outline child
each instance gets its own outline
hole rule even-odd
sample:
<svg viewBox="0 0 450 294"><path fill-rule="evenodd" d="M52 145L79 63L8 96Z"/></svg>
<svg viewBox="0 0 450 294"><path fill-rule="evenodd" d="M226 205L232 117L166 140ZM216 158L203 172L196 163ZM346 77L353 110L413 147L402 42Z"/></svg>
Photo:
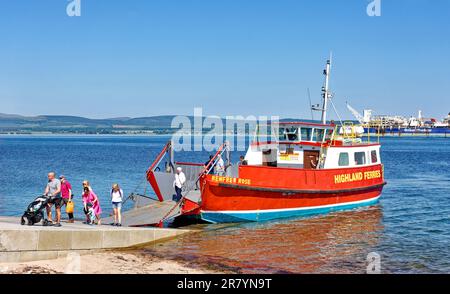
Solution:
<svg viewBox="0 0 450 294"><path fill-rule="evenodd" d="M90 203L87 203L86 207L84 211L86 215L87 218L86 221L87 224L92 225L95 223L95 213L93 207L94 206Z"/></svg>
<svg viewBox="0 0 450 294"><path fill-rule="evenodd" d="M114 223L110 224L113 226L121 226L122 219L121 214L121 210L123 198L123 191L119 186L118 184L113 184L112 186L111 195L111 199L113 208L114 218Z"/></svg>

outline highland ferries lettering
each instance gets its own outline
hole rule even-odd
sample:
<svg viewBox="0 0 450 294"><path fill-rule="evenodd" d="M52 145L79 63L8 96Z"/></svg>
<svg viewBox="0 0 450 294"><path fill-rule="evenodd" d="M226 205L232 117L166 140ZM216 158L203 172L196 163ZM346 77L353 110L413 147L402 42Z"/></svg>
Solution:
<svg viewBox="0 0 450 294"><path fill-rule="evenodd" d="M375 171L367 171L363 173L364 172L351 173L336 175L334 176L334 180L335 184L350 182L366 180L367 179L372 179L381 178L381 170L377 170Z"/></svg>

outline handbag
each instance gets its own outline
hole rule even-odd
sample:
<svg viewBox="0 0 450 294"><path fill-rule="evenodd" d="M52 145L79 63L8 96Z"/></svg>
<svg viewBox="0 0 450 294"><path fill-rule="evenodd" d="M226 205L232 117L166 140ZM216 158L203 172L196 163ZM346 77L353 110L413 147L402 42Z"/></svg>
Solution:
<svg viewBox="0 0 450 294"><path fill-rule="evenodd" d="M66 213L69 214L73 213L74 211L74 202L72 201L68 201L66 205Z"/></svg>

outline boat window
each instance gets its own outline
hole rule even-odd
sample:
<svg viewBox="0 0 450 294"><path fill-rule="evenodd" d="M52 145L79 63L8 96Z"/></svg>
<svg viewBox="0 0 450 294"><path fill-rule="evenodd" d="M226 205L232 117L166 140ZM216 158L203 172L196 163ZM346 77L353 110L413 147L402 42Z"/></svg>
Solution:
<svg viewBox="0 0 450 294"><path fill-rule="evenodd" d="M371 159L372 163L377 163L378 161L377 151L376 150L372 150L371 153Z"/></svg>
<svg viewBox="0 0 450 294"><path fill-rule="evenodd" d="M325 139L326 141L331 140L333 132L333 130L331 129L327 129L325 133Z"/></svg>
<svg viewBox="0 0 450 294"><path fill-rule="evenodd" d="M285 141L286 139L286 129L284 128L279 128L279 140L281 141Z"/></svg>
<svg viewBox="0 0 450 294"><path fill-rule="evenodd" d="M304 141L311 141L311 139L312 129L310 128L303 128L302 126L301 131L301 140Z"/></svg>
<svg viewBox="0 0 450 294"><path fill-rule="evenodd" d="M298 141L298 128L292 127L290 129L286 129L287 139L290 141Z"/></svg>
<svg viewBox="0 0 450 294"><path fill-rule="evenodd" d="M349 154L345 152L341 152L339 156L339 160L338 165L341 166L348 166L349 164Z"/></svg>
<svg viewBox="0 0 450 294"><path fill-rule="evenodd" d="M314 129L313 136L313 141L317 142L321 142L323 141L324 133L324 129L316 129L318 128Z"/></svg>
<svg viewBox="0 0 450 294"><path fill-rule="evenodd" d="M365 152L355 152L354 156L355 164L356 165L364 165L366 163L366 159Z"/></svg>

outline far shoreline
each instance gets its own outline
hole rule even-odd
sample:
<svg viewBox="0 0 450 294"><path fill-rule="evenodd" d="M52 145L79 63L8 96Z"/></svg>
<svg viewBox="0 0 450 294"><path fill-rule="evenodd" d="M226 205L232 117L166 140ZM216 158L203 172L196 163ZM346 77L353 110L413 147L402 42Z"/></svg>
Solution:
<svg viewBox="0 0 450 294"><path fill-rule="evenodd" d="M174 135L172 134L100 134L78 133L32 133L10 134L0 133L0 137L56 137L169 137Z"/></svg>
<svg viewBox="0 0 450 294"><path fill-rule="evenodd" d="M236 136L240 137L245 136L254 136L250 134L209 134L211 133L203 134L188 134L190 133L182 134L155 134L151 133L147 134L132 134L134 133L126 134L105 134L73 133L36 133L10 134L0 133L0 138L3 137L171 137L175 135L180 136L202 136L206 135L221 136Z"/></svg>
<svg viewBox="0 0 450 294"><path fill-rule="evenodd" d="M250 134L212 134L208 133L202 134L175 134L177 133L169 134L153 134L155 133L141 134L142 133L135 134L131 133L127 134L111 134L69 133L13 133L9 134L5 133L0 133L0 138L27 138L59 138L57 137L64 138L79 138L83 137L98 138L104 137L103 138L109 137L118 138L134 137L165 138L169 138L175 135L183 137L186 136L191 136L193 137L209 135L212 136L222 136L227 137L231 136L236 137L254 137ZM450 138L450 134L436 134L414 133L406 133L401 135L395 134L386 134L379 137L381 138L446 138ZM369 136L364 136L361 138L365 138ZM369 137L373 137L372 135Z"/></svg>

